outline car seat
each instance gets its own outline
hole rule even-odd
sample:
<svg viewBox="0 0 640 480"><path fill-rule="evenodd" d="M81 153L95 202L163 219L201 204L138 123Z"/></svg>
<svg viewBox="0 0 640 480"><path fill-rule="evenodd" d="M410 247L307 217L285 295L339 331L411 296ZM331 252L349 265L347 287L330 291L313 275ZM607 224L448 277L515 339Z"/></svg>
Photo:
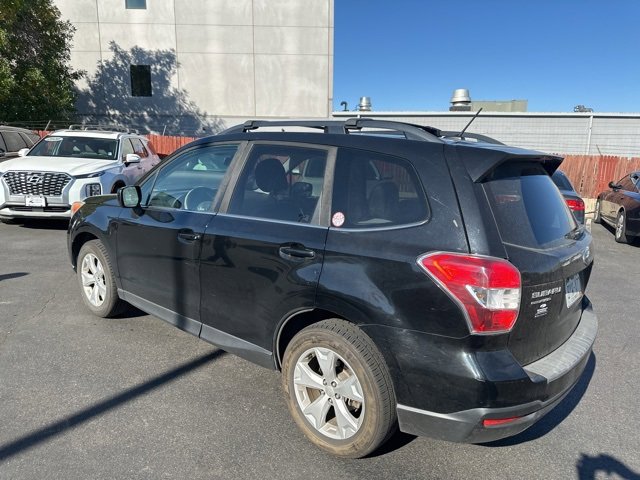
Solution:
<svg viewBox="0 0 640 480"><path fill-rule="evenodd" d="M399 203L399 191L398 187L393 181L387 180L383 180L372 187L368 200L369 208L369 213L372 218L384 220L395 223L397 219Z"/></svg>

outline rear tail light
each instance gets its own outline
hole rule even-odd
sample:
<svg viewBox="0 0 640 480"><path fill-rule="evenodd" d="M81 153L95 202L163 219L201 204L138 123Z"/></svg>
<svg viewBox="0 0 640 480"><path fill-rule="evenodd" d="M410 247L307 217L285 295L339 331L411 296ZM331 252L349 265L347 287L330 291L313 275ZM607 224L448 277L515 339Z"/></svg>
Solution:
<svg viewBox="0 0 640 480"><path fill-rule="evenodd" d="M569 208L573 211L584 211L585 209L585 205L583 200L581 199L565 199L566 203Z"/></svg>
<svg viewBox="0 0 640 480"><path fill-rule="evenodd" d="M490 419L484 419L483 422L483 426L486 427L492 427L499 426L511 423L523 417L508 417L510 418Z"/></svg>
<svg viewBox="0 0 640 480"><path fill-rule="evenodd" d="M506 260L490 257L452 253L433 253L419 257L417 262L449 295L462 309L468 321L471 333L482 334L489 334L509 332L515 323L519 311L521 296L521 278L519 270Z"/></svg>

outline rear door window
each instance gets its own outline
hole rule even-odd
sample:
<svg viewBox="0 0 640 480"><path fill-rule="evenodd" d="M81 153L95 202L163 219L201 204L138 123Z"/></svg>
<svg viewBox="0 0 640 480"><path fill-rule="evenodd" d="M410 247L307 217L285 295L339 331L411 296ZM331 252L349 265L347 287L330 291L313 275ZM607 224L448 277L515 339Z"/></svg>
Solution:
<svg viewBox="0 0 640 480"><path fill-rule="evenodd" d="M562 196L544 169L540 165L524 163L508 163L498 168L484 184L484 188L492 208L503 242L510 244L532 248L540 248L549 247L563 240L578 227Z"/></svg>
<svg viewBox="0 0 640 480"><path fill-rule="evenodd" d="M39 136L35 134L31 134L25 133L20 132L20 134L25 141L28 147L32 146L34 144L41 139Z"/></svg>
<svg viewBox="0 0 640 480"><path fill-rule="evenodd" d="M387 227L420 222L427 219L429 213L427 201L416 173L411 164L405 159L363 150L343 148L338 151L335 170L332 203L332 212L331 223L333 227L350 228L372 228Z"/></svg>

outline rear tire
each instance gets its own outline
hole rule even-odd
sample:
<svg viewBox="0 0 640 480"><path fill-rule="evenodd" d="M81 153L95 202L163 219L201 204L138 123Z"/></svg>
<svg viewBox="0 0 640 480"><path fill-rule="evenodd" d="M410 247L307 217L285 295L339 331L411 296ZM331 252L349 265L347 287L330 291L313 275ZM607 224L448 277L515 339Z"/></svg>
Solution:
<svg viewBox="0 0 640 480"><path fill-rule="evenodd" d="M601 224L602 220L600 210L601 206L600 204L600 200L597 200L595 206L594 217L593 222L597 224Z"/></svg>
<svg viewBox="0 0 640 480"><path fill-rule="evenodd" d="M0 218L0 223L7 224L15 224L16 222L16 220L12 218Z"/></svg>
<svg viewBox="0 0 640 480"><path fill-rule="evenodd" d="M376 450L395 432L397 424L395 399L391 379L383 357L373 342L362 330L346 321L338 319L329 319L305 328L294 337L288 346L284 355L282 381L286 399L290 412L298 426L309 440L322 449L337 456L348 458L360 458Z"/></svg>
<svg viewBox="0 0 640 480"><path fill-rule="evenodd" d="M616 242L625 244L630 243L630 238L626 234L626 215L624 210L621 210L618 214L616 221L615 230L615 238Z"/></svg>
<svg viewBox="0 0 640 480"><path fill-rule="evenodd" d="M123 311L126 305L117 295L117 288L113 271L106 249L100 240L93 240L84 244L80 250L77 261L77 276L83 300L85 304L94 315L105 318L114 316Z"/></svg>

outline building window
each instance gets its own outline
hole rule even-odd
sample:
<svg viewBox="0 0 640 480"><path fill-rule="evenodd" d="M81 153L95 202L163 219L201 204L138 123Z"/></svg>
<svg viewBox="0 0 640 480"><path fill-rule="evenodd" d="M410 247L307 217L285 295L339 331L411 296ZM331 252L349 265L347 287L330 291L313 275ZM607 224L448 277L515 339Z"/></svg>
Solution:
<svg viewBox="0 0 640 480"><path fill-rule="evenodd" d="M152 96L151 76L150 65L131 65L130 70L131 88L132 96L143 96L148 97Z"/></svg>
<svg viewBox="0 0 640 480"><path fill-rule="evenodd" d="M146 0L125 0L125 3L126 9L146 9Z"/></svg>

